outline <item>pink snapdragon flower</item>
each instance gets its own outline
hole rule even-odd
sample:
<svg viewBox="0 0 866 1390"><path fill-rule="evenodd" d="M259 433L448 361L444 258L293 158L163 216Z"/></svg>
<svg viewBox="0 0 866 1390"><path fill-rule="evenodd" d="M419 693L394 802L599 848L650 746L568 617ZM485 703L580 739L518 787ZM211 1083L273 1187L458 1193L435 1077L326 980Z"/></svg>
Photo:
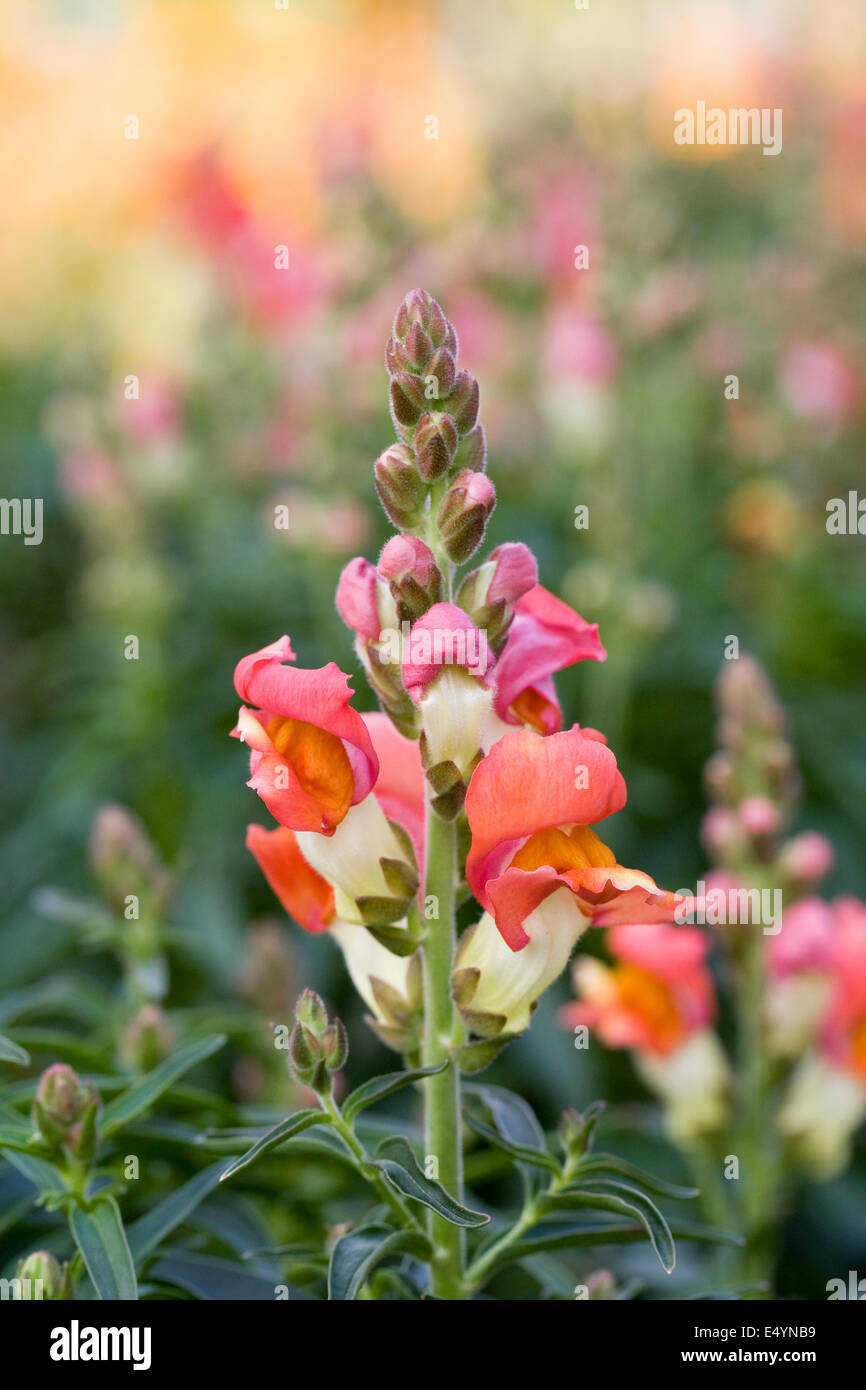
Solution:
<svg viewBox="0 0 866 1390"><path fill-rule="evenodd" d="M251 747L249 786L256 790L278 822L290 829L332 835L351 807L364 799L374 785L379 767L366 725L351 705L348 678L333 662L317 670L305 670L285 665L297 659L286 636L240 661L235 670L235 687L243 702L233 734Z"/></svg>
<svg viewBox="0 0 866 1390"><path fill-rule="evenodd" d="M475 770L466 797L466 812L473 838L467 862L467 882L482 906L493 915L503 939L514 952L527 947L530 938L523 924L552 895L563 894L571 905L571 915L579 925L611 925L618 921L670 920L678 902L673 894L659 888L649 875L619 865L613 853L590 827L623 807L627 791L613 755L599 731L575 728L546 737L529 730L511 731L494 745Z"/></svg>
<svg viewBox="0 0 866 1390"><path fill-rule="evenodd" d="M712 979L705 962L709 942L696 928L656 924L617 924L607 935L607 946L618 963L609 969L593 958L582 957L575 963L575 979L582 996L581 1001L566 1007L560 1016L567 1025L586 1023L608 1047L636 1048L664 1058L675 1050L694 1032L708 1027L715 1019L715 997Z"/></svg>
<svg viewBox="0 0 866 1390"><path fill-rule="evenodd" d="M514 602L514 616L505 646L497 662L495 708L500 718L511 724L526 724L544 734L556 733L561 727L562 715L552 681L553 673L585 659L604 661L608 654L599 641L597 624L591 624L542 586L537 584Z"/></svg>

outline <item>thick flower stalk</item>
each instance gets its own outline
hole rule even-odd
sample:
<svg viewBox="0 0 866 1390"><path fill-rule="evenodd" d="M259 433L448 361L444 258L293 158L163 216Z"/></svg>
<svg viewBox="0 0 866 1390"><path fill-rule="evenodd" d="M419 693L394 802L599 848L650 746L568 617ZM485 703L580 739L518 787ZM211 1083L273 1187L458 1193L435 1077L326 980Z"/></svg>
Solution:
<svg viewBox="0 0 866 1390"><path fill-rule="evenodd" d="M362 716L352 707L348 678L332 663L315 671L301 669L287 636L238 662L234 683L243 703L234 734L250 747L250 783L278 825L249 827L247 843L286 910L303 928L336 941L379 1038L425 1070L425 1160L450 1202L463 1203L459 1110L461 1070L477 1070L526 1027L539 997L564 968L579 937L589 925L670 921L678 901L641 871L624 868L593 827L624 806L625 784L602 733L564 728L553 673L584 659L605 660L597 629L540 585L532 552L519 541L500 545L462 578L458 572L480 548L494 504L475 378L458 364L457 334L434 299L417 289L399 307L385 354L396 439L374 464L375 487L396 532L375 563L359 556L345 566L335 598L381 712ZM431 1291L441 1298L458 1299L468 1294L461 1225L434 1209L429 1216ZM294 1030L295 1072L324 1080L326 1067L304 1030ZM483 913L458 941L456 909L464 881Z"/></svg>

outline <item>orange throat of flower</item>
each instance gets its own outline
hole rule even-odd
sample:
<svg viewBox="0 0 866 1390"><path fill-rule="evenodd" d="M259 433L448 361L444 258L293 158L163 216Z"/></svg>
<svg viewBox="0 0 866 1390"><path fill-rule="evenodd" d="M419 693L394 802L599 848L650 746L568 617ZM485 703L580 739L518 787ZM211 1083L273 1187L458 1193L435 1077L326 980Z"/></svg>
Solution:
<svg viewBox="0 0 866 1390"><path fill-rule="evenodd" d="M342 741L335 735L305 721L275 716L267 724L266 732L277 753L285 759L304 793L318 804L322 813L322 830L329 834L344 818L351 804L354 791L354 778L350 762Z"/></svg>
<svg viewBox="0 0 866 1390"><path fill-rule="evenodd" d="M866 1013L857 1022L853 1029L851 1039L851 1066L860 1079L866 1082Z"/></svg>
<svg viewBox="0 0 866 1390"><path fill-rule="evenodd" d="M638 966L625 962L615 966L611 972L615 982L621 1008L626 1012L637 1017L645 1028L650 1050L661 1055L668 1054L684 1039L686 1030L673 996L667 985L657 976Z"/></svg>
<svg viewBox="0 0 866 1390"><path fill-rule="evenodd" d="M531 687L527 687L511 704L510 711L521 723L544 735L550 732L548 721L546 717L551 707L551 703L543 694Z"/></svg>
<svg viewBox="0 0 866 1390"><path fill-rule="evenodd" d="M529 872L544 866L550 866L560 873L567 875L589 868L609 868L616 867L617 862L614 854L588 825L575 825L568 831L556 828L551 828L538 831L531 836L511 861L511 866Z"/></svg>

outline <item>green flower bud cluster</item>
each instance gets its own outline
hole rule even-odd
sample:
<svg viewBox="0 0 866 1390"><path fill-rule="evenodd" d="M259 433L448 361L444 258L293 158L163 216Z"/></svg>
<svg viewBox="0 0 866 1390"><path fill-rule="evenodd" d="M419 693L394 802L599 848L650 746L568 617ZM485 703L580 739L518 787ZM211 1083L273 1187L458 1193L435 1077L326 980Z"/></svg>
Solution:
<svg viewBox="0 0 866 1390"><path fill-rule="evenodd" d="M483 427L478 423L479 389L475 377L457 366L457 334L437 302L423 290L417 289L408 294L398 309L386 350L386 364L390 379L390 406L398 441L382 454L375 465L376 486L382 505L394 525L403 531L420 527L435 499L437 523L447 557L460 564L479 546L496 495L487 479L484 487L468 482L472 473L482 476L487 457Z"/></svg>
<svg viewBox="0 0 866 1390"><path fill-rule="evenodd" d="M320 1094L330 1094L333 1084L333 1075L344 1067L348 1058L348 1037L344 1024L337 1018L330 1022L322 998L315 992L307 988L298 1001L295 1011L295 1024L290 1036L288 1054L290 1067L297 1080Z"/></svg>

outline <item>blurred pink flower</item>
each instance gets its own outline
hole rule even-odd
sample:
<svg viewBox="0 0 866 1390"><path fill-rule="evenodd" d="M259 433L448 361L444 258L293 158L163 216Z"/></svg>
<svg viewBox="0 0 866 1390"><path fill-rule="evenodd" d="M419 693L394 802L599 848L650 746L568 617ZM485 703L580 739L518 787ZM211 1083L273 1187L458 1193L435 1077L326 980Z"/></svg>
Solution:
<svg viewBox="0 0 866 1390"><path fill-rule="evenodd" d="M618 359L614 341L603 323L592 313L570 306L556 306L549 315L546 323L544 347L545 371L555 378L572 378L598 385L608 384L616 374Z"/></svg>
<svg viewBox="0 0 866 1390"><path fill-rule="evenodd" d="M657 923L649 925L615 925L607 933L607 945L618 963L608 969L596 961L578 960L574 978L583 998L562 1011L561 1020L568 1025L587 1024L610 1047L638 1048L663 1057L678 1049L689 1035L710 1025L715 1018L715 997L712 978L705 964L708 944L702 933L694 928Z"/></svg>
<svg viewBox="0 0 866 1390"><path fill-rule="evenodd" d="M855 408L857 396L856 380L852 366L840 350L832 344L822 340L801 340L790 344L783 356L780 368L782 390L794 414L801 418L819 423L838 424L845 420Z"/></svg>

